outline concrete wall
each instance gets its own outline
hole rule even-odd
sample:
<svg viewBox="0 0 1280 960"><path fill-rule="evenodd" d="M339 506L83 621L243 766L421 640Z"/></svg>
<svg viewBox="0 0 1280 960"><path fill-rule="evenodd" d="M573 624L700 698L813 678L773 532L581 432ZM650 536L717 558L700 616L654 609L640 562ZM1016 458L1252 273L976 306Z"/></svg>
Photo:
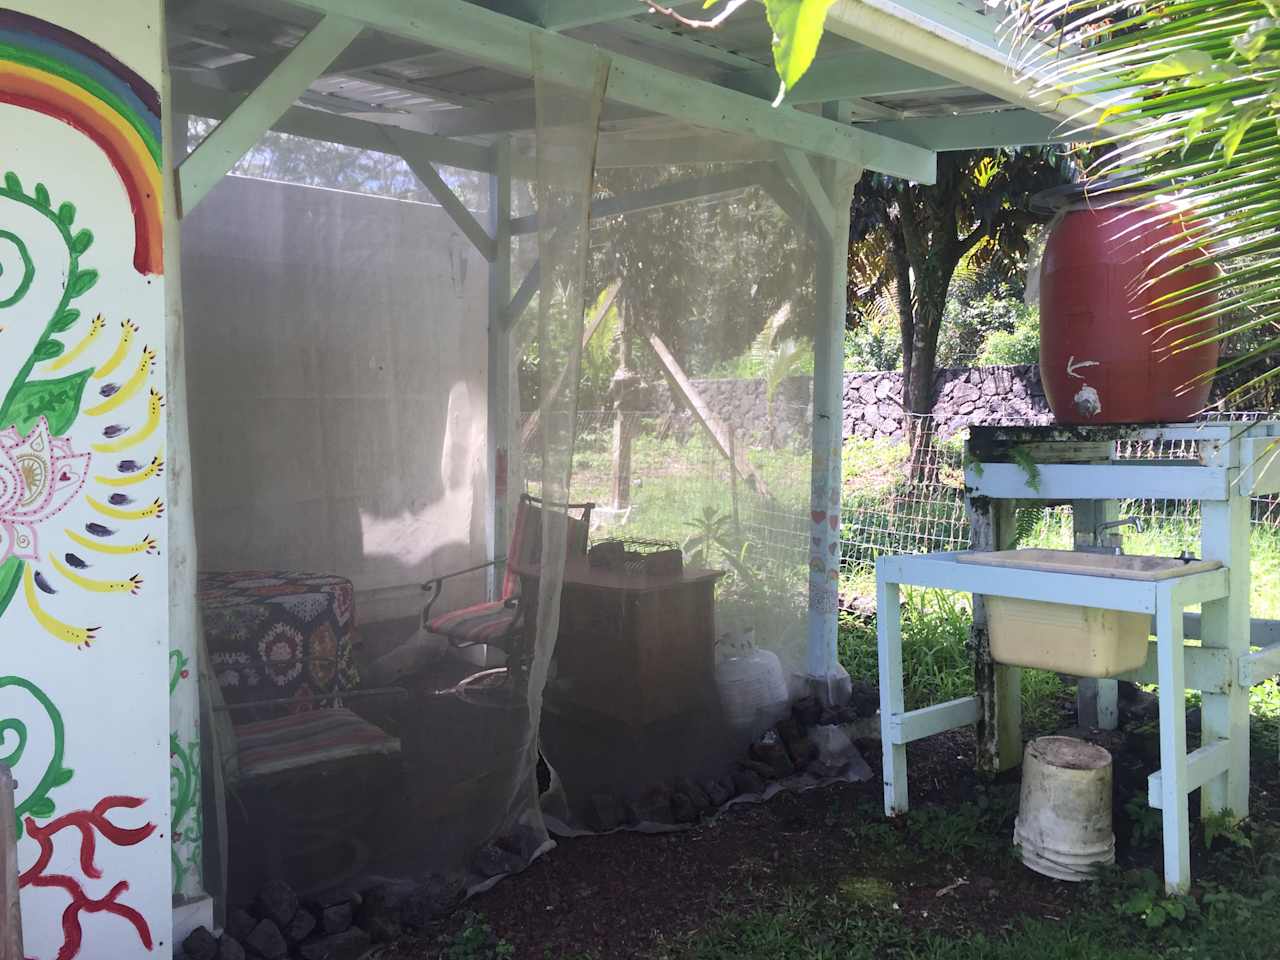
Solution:
<svg viewBox="0 0 1280 960"><path fill-rule="evenodd" d="M421 602L416 586L432 574L466 567L483 559L483 502L486 407L486 265L439 207L265 181L228 177L184 223L182 240L195 504L202 569L287 569L339 574L354 580L362 622L411 613Z"/></svg>

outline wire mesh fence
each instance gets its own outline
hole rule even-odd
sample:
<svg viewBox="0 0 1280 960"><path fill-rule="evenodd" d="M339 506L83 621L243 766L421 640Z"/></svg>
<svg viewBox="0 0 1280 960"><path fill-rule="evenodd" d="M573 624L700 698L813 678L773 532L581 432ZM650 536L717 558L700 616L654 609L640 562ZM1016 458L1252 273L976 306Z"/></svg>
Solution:
<svg viewBox="0 0 1280 960"><path fill-rule="evenodd" d="M580 412L572 495L597 502L597 536L653 536L682 546L696 538L709 508L731 517L738 547L793 570L806 562L809 543L808 438L756 429L749 435L731 430L766 490L763 494L729 468L727 455L687 413L670 410L629 411L620 418L613 410ZM874 597L874 563L882 555L967 549L971 540L964 499L963 435L935 441L923 460L910 469L910 447L902 440L845 438L841 573L843 597ZM1198 550L1200 528L1199 504L1182 500L1142 499L1121 502L1121 515L1141 518L1143 531L1126 531L1126 547L1133 552L1169 554ZM1271 556L1280 578L1280 497L1272 496L1253 499L1255 564L1266 568ZM1070 507L1045 507L1035 516L1023 515L1024 545L1069 548L1073 542ZM1192 459L1199 455L1193 442L1118 442L1115 458L1133 460ZM620 434L631 444L624 503L617 504ZM526 452L536 456L536 426L524 417ZM1235 414L1231 420L1256 419L1264 414Z"/></svg>

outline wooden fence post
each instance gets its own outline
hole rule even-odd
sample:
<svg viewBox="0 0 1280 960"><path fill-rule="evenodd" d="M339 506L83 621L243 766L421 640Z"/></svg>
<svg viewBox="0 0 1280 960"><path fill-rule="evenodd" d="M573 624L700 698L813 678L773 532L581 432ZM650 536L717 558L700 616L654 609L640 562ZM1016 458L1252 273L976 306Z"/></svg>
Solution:
<svg viewBox="0 0 1280 960"><path fill-rule="evenodd" d="M19 903L16 821L14 793L16 784L8 767L0 763L0 960L24 960L20 901Z"/></svg>

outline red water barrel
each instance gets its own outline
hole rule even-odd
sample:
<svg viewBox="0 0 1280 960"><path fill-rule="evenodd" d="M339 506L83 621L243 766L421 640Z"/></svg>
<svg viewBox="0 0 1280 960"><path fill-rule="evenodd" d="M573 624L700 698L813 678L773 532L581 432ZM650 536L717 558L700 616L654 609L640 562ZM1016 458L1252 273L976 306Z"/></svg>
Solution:
<svg viewBox="0 0 1280 960"><path fill-rule="evenodd" d="M1150 279L1197 258L1194 249L1170 254L1186 237L1181 213L1171 205L1141 208L1110 205L1096 208L1075 207L1060 217L1047 242L1040 269L1041 375L1047 398L1057 420L1063 424L1176 422L1189 419L1207 404L1211 383L1207 380L1188 386L1195 378L1212 370L1219 360L1216 343L1185 350L1173 350L1174 341L1216 330L1215 319L1173 328L1164 325L1214 302L1210 295L1160 309L1152 306L1161 297L1217 276L1217 267L1211 264L1190 266L1144 287Z"/></svg>

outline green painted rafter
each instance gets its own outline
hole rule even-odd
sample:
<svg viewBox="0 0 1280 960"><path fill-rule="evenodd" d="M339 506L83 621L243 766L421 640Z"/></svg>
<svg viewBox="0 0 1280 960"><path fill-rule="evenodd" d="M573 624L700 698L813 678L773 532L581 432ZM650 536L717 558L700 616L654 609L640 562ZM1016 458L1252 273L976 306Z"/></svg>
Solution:
<svg viewBox="0 0 1280 960"><path fill-rule="evenodd" d="M787 94L786 102L793 105L840 99L877 97L902 93L917 93L956 88L955 81L872 50L864 50L817 60L792 91ZM719 82L734 89L770 100L777 94L778 76L771 67L735 71L724 75Z"/></svg>
<svg viewBox="0 0 1280 960"><path fill-rule="evenodd" d="M337 115L303 107L291 107L269 128L277 132L379 152L387 152L386 125ZM172 76L173 109L181 113L218 120L227 118L243 102L241 97L194 83L180 72ZM432 162L465 169L486 172L493 168L492 151L487 147L427 134L406 132L413 139L418 155L429 156Z"/></svg>
<svg viewBox="0 0 1280 960"><path fill-rule="evenodd" d="M834 237L835 225L835 217L830 199L808 157L803 153L792 148L784 148L779 161L788 178L804 199L808 213L818 225L829 242Z"/></svg>
<svg viewBox="0 0 1280 960"><path fill-rule="evenodd" d="M647 13L647 7L638 0L542 0L543 11L538 22L547 29L559 31L585 26L622 20Z"/></svg>
<svg viewBox="0 0 1280 960"><path fill-rule="evenodd" d="M179 166L177 176L181 212L184 216L197 206L212 188L307 89L364 28L360 22L335 13L328 13L275 68L268 77L213 130Z"/></svg>
<svg viewBox="0 0 1280 960"><path fill-rule="evenodd" d="M420 150L412 134L392 128L387 128L387 138L391 148L390 152L398 153L427 189L435 198L458 227L490 264L495 260L497 252L495 239L467 208L435 169L428 154Z"/></svg>
<svg viewBox="0 0 1280 960"><path fill-rule="evenodd" d="M867 124L864 128L893 138L914 143L937 152L999 146L1019 146L1052 143L1064 131L1055 119L1028 110L1016 109L990 113L879 121Z"/></svg>
<svg viewBox="0 0 1280 960"><path fill-rule="evenodd" d="M607 94L612 101L657 112L689 123L733 133L745 134L920 182L932 182L937 173L933 152L792 110L776 110L756 98L616 54L612 58ZM299 5L325 13L354 13L370 26L468 56L476 61L524 75L532 74L530 37L541 28L456 0L323 0L298 0ZM555 40L565 45L566 60L591 50L591 46L564 36Z"/></svg>

